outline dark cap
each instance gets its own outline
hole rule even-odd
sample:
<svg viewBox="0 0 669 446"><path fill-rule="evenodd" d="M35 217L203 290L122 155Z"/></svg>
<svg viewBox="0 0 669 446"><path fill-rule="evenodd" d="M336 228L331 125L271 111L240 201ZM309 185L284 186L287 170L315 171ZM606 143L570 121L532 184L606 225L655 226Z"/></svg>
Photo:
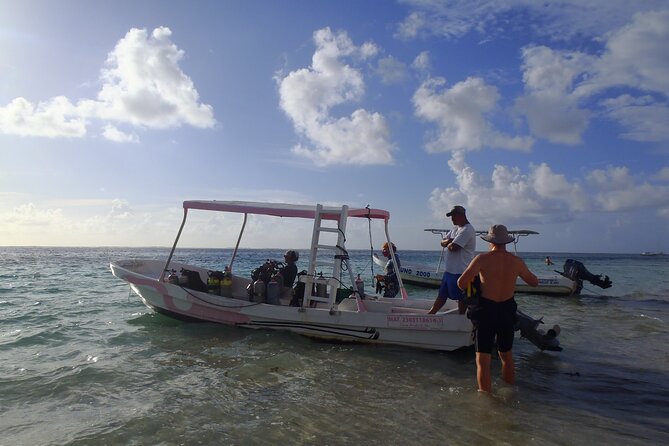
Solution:
<svg viewBox="0 0 669 446"><path fill-rule="evenodd" d="M459 205L455 205L446 215L448 217L450 217L455 214L460 214L464 215L467 213L466 212L465 208Z"/></svg>

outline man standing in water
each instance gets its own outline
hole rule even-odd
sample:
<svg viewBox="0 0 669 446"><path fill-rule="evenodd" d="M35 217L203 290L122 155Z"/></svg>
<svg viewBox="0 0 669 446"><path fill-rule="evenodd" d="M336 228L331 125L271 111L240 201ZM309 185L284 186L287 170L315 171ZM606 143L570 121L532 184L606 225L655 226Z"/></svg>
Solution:
<svg viewBox="0 0 669 446"><path fill-rule="evenodd" d="M466 310L466 303L462 292L457 285L457 281L460 275L466 268L474 256L476 247L476 231L466 218L466 211L464 207L456 205L445 215L451 218L452 222L455 226L441 242L441 246L445 248L444 271L438 295L428 314L435 314L444 304L448 298L458 301L458 307L460 314L464 314Z"/></svg>
<svg viewBox="0 0 669 446"><path fill-rule="evenodd" d="M516 280L519 276L530 286L538 287L538 279L527 267L523 260L506 250L506 245L514 240L504 225L493 225L482 239L490 243L490 252L476 256L458 280L459 289L465 289L478 274L481 282L481 295L478 303L471 306L468 315L474 325L476 334L476 360L479 391L491 392L491 374L490 369L492 348L496 338L498 352L502 365L502 378L511 385L515 382L515 369L512 353L517 306L514 297Z"/></svg>

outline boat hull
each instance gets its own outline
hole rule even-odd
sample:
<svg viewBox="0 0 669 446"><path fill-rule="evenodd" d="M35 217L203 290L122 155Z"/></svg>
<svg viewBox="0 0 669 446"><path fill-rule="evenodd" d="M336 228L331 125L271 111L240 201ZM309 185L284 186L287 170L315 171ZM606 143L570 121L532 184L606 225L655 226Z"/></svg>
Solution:
<svg viewBox="0 0 669 446"><path fill-rule="evenodd" d="M539 282L539 286L533 287L526 284L522 279L518 278L516 284L516 293L523 293L562 296L568 296L574 294L577 289L577 283L569 278L562 276L558 274L538 276ZM400 268L400 275L404 283L429 288L439 288L444 271L435 271L434 267L430 267L422 265L405 265Z"/></svg>
<svg viewBox="0 0 669 446"><path fill-rule="evenodd" d="M434 315L428 315L427 312L432 302L424 299L410 300L379 298L367 299L345 298L332 309L320 302L314 309L288 306L289 299L282 299L282 305L273 305L249 301L246 289L249 279L234 276L230 296L225 296L192 290L179 285L160 281L163 264L152 260L125 260L110 263L112 274L128 283L146 306L156 311L179 319L212 322L248 328L284 330L322 339L396 345L436 350L449 351L471 346L473 339L471 322L454 307ZM206 270L187 265L173 265L197 271L206 278Z"/></svg>

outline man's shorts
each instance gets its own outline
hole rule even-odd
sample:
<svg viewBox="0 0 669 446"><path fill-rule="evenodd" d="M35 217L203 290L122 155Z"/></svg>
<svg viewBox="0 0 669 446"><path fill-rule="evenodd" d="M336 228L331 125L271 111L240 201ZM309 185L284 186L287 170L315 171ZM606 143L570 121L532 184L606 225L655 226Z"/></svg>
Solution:
<svg viewBox="0 0 669 446"><path fill-rule="evenodd" d="M491 353L496 338L497 344L497 348L499 352L506 352L512 350L515 329L517 305L513 297L503 302L496 302L481 296L478 303L470 306L467 313L467 317L471 319L475 328L476 340L476 351L482 353Z"/></svg>
<svg viewBox="0 0 669 446"><path fill-rule="evenodd" d="M439 290L438 297L445 299L449 298L453 300L460 300L464 298L463 291L458 288L457 281L461 274L455 274L447 272L444 272Z"/></svg>

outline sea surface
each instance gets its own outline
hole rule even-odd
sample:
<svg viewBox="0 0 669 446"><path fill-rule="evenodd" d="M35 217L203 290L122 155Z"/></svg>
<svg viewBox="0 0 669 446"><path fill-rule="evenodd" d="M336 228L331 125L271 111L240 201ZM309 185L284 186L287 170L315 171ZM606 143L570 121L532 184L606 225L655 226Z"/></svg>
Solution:
<svg viewBox="0 0 669 446"><path fill-rule="evenodd" d="M180 322L150 311L109 269L109 261L125 258L166 259L169 249L89 248L0 248L0 445L526 445L630 445L669 444L669 256L538 253L520 254L537 275L559 269L566 258L579 259L592 273L609 275L614 285L606 291L587 284L579 297L517 296L519 308L535 317L543 316L547 327L560 324L562 352L542 352L517 335L514 346L518 382L511 387L501 381L498 360L493 361L493 395L477 393L473 349L444 353L396 347L321 342L289 333L244 329L213 324ZM230 250L180 250L174 258L221 270L229 258ZM281 259L281 251L247 250L238 254L236 273L249 272L267 258ZM369 251L354 251L351 259L371 288L372 264ZM402 262L437 263L439 251L400 251ZM433 297L436 291L407 287L411 297ZM542 262L550 254L556 265L548 267ZM297 267L307 269L305 252Z"/></svg>

